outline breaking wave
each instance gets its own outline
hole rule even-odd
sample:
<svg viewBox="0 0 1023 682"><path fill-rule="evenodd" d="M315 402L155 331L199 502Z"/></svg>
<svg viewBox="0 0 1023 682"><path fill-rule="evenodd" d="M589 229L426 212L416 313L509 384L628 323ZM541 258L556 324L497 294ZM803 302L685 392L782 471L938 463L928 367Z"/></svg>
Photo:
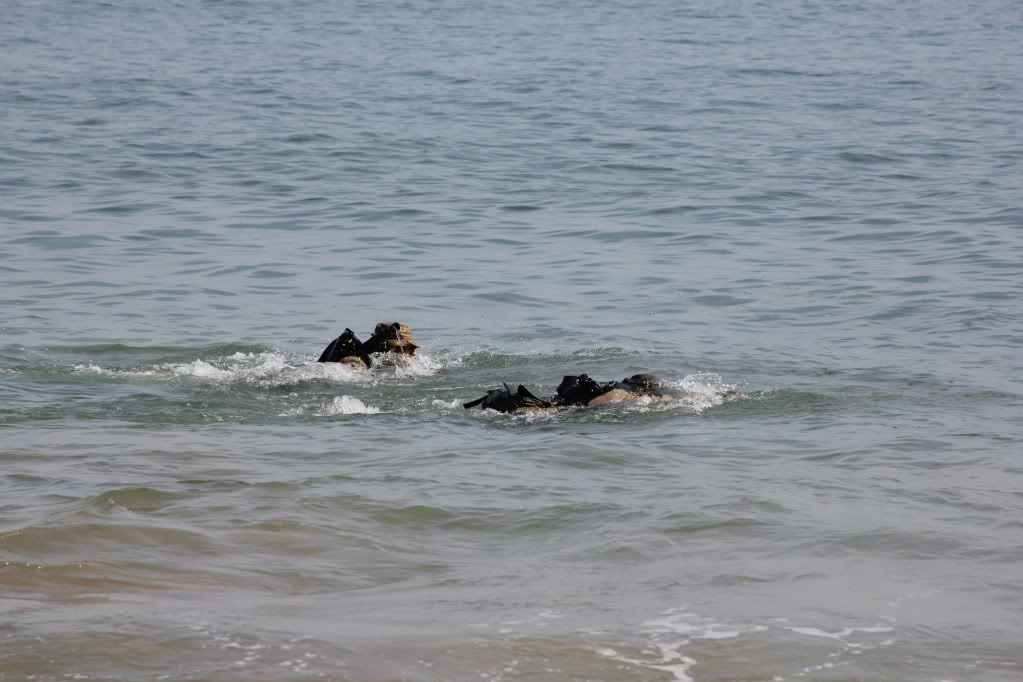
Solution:
<svg viewBox="0 0 1023 682"><path fill-rule="evenodd" d="M643 650L624 652L612 647L599 647L596 652L606 658L642 668L660 671L671 675L676 682L694 682L689 670L709 651L706 645L710 641L734 639L750 641L779 638L790 632L805 636L829 639L834 643L823 652L823 662L815 665L797 662L792 677L815 679L822 673L847 665L857 655L870 650L890 646L894 641L895 627L893 623L846 627L833 633L812 627L792 627L786 618L776 618L766 623L744 622L723 623L682 608L669 608L654 618L642 622L639 629L650 639ZM773 679L779 682L789 678L774 674Z"/></svg>
<svg viewBox="0 0 1023 682"><path fill-rule="evenodd" d="M76 373L103 374L127 378L138 377L157 377L195 379L214 384L245 384L267 388L287 387L309 382L357 384L370 384L389 379L412 379L431 375L445 367L445 363L425 355L410 358L403 356L379 356L372 370L359 369L337 363L322 363L312 360L309 356L279 351L252 352L238 352L222 358L201 358L181 363L165 363L134 368L107 368L94 364L73 366Z"/></svg>
<svg viewBox="0 0 1023 682"><path fill-rule="evenodd" d="M378 414L382 412L380 408L368 405L354 396L343 395L335 397L327 403L314 407L298 407L286 412L281 416L296 416L300 415L321 416L325 417L342 415L365 414Z"/></svg>

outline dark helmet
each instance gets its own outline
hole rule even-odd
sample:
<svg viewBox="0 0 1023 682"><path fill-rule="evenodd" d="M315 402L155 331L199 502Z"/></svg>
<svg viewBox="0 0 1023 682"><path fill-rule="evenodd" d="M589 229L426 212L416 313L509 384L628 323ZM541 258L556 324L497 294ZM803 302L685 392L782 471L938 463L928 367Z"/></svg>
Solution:
<svg viewBox="0 0 1023 682"><path fill-rule="evenodd" d="M598 383L585 374L576 376L572 375L565 376L557 389L557 404L563 406L584 405L594 398L598 397L611 388L607 385Z"/></svg>
<svg viewBox="0 0 1023 682"><path fill-rule="evenodd" d="M623 389L656 395L663 386L663 382L656 376L652 374L637 374L622 380L621 384Z"/></svg>

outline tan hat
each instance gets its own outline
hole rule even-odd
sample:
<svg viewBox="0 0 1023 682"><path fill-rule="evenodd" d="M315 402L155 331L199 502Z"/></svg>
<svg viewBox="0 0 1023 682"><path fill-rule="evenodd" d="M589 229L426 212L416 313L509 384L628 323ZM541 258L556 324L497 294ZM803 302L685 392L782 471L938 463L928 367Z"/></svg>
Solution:
<svg viewBox="0 0 1023 682"><path fill-rule="evenodd" d="M411 328L404 324L396 322L380 322L375 327L373 336L365 345L368 352L393 352L413 355L416 349L421 347L414 342Z"/></svg>

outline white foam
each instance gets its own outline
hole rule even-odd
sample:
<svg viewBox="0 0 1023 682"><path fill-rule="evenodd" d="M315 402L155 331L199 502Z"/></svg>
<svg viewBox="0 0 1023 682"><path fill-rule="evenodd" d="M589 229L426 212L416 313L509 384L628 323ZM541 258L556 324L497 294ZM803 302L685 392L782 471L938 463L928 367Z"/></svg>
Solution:
<svg viewBox="0 0 1023 682"><path fill-rule="evenodd" d="M712 624L707 630L698 636L699 638L706 639L722 639L738 637L742 632L738 630L717 630L718 625Z"/></svg>
<svg viewBox="0 0 1023 682"><path fill-rule="evenodd" d="M325 416L332 416L342 414L377 414L381 412L380 408L367 405L360 400L351 396L344 395L334 398L321 414Z"/></svg>
<svg viewBox="0 0 1023 682"><path fill-rule="evenodd" d="M382 410L377 407L367 405L357 398L345 395L335 397L330 401L315 408L299 407L287 411L281 416L290 416L309 415L326 417L330 416L360 414L379 414Z"/></svg>
<svg viewBox="0 0 1023 682"><path fill-rule="evenodd" d="M845 628L839 631L833 632L828 632L817 628L805 627L791 627L790 630L799 634L803 634L809 636L837 639L841 639L847 636L854 631L850 628Z"/></svg>
<svg viewBox="0 0 1023 682"><path fill-rule="evenodd" d="M685 395L668 399L654 399L646 397L631 401L624 401L620 403L625 409L640 412L661 412L682 409L698 413L708 408L722 404L724 400L723 395L708 393L686 393Z"/></svg>
<svg viewBox="0 0 1023 682"><path fill-rule="evenodd" d="M667 385L683 395L678 398L678 402L698 412L708 408L720 405L724 402L726 393L736 390L736 385L726 383L720 375L715 373L695 373L673 382L666 382Z"/></svg>
<svg viewBox="0 0 1023 682"><path fill-rule="evenodd" d="M734 385L725 383L720 374L709 372L699 372L688 375L674 383L684 390L688 391L705 392L722 392L736 389Z"/></svg>
<svg viewBox="0 0 1023 682"><path fill-rule="evenodd" d="M75 365L73 369L77 373L83 373L106 374L110 371L96 365Z"/></svg>
<svg viewBox="0 0 1023 682"><path fill-rule="evenodd" d="M424 376L431 376L441 369L450 366L460 364L460 360L453 363L445 363L424 354L418 354L412 357L394 354L380 354L374 356L374 372L381 368L392 368L396 378L406 378Z"/></svg>
<svg viewBox="0 0 1023 682"><path fill-rule="evenodd" d="M233 373L231 370L221 369L211 364L200 359L184 365L168 366L171 372L178 375L189 376L210 379L224 379L232 377Z"/></svg>
<svg viewBox="0 0 1023 682"><path fill-rule="evenodd" d="M884 647L892 645L895 640L890 638L878 641L870 635L889 633L895 628L882 625L864 627L846 627L832 631L814 627L785 627L790 631L806 636L832 639L840 649L827 655L835 661L834 665L847 665L850 661L842 660L845 656L858 655L878 647ZM824 667L832 667L831 662L825 664L806 668L801 676L811 673ZM855 641L846 638L858 633L857 639L864 639L868 641Z"/></svg>
<svg viewBox="0 0 1023 682"><path fill-rule="evenodd" d="M370 372L338 363L315 363L306 358L273 351L258 353L236 353L229 357L212 360L197 359L189 363L162 365L163 370L177 376L198 378L216 383L242 382L269 386L286 385L300 381L317 380L329 380L350 383L370 383L374 379Z"/></svg>
<svg viewBox="0 0 1023 682"><path fill-rule="evenodd" d="M697 662L693 659L681 654L678 650L685 642L669 643L654 643L660 656L659 660L650 660L636 659L621 655L617 651L607 648L598 649L597 653L610 659L639 666L644 668L664 671L670 673L674 679L680 682L694 682L688 674L688 669Z"/></svg>
<svg viewBox="0 0 1023 682"><path fill-rule="evenodd" d="M846 637L856 632L865 633L885 633L892 632L893 628L886 626L876 626L872 627L848 627L837 631L831 632L811 627L793 627L787 628L792 631L804 635L842 640Z"/></svg>
<svg viewBox="0 0 1023 682"><path fill-rule="evenodd" d="M670 673L675 681L682 682L692 682L692 678L688 675L688 669L696 663L695 659L683 654L681 650L695 637L712 639L738 636L739 630L722 630L720 625L715 623L699 623L700 617L693 613L679 609L669 609L659 617L640 623L641 631L651 635L651 647L642 652L650 658L633 658L619 654L615 649L603 648L596 650L599 654L608 658L650 669Z"/></svg>
<svg viewBox="0 0 1023 682"><path fill-rule="evenodd" d="M726 393L735 390L735 385L725 383L717 373L696 373L677 380L664 382L665 391L670 397L659 399L648 397L642 397L636 400L617 402L612 404L627 411L642 412L663 412L681 409L698 413L706 409L720 405L726 401Z"/></svg>
<svg viewBox="0 0 1023 682"><path fill-rule="evenodd" d="M757 624L725 624L716 622L681 608L674 608L665 611L657 617L640 623L640 630L650 636L649 644L640 652L631 656L626 656L611 648L597 648L597 653L608 658L650 669L668 672L677 682L693 682L687 671L697 662L683 650L695 640L714 640L735 638L747 633L760 633L768 630L769 626Z"/></svg>
<svg viewBox="0 0 1023 682"><path fill-rule="evenodd" d="M460 358L441 361L426 355L411 357L388 354L377 355L372 369L366 370L338 363L318 363L309 356L277 351L252 353L237 352L229 356L217 358L201 358L183 363L167 363L146 367L124 369L120 368L106 368L93 364L74 366L74 372L129 377L145 377L160 376L193 379L214 384L245 383L268 387L285 386L304 381L322 381L353 384L372 384L387 378L408 379L431 375L444 368L461 362Z"/></svg>
<svg viewBox="0 0 1023 682"><path fill-rule="evenodd" d="M704 628L702 626L689 623L683 619L696 618L695 614L684 612L680 613L668 611L665 617L646 621L642 624L644 632L659 633L668 632L688 635L695 632L699 632Z"/></svg>
<svg viewBox="0 0 1023 682"><path fill-rule="evenodd" d="M462 403L457 399L450 401L445 401L437 399L432 399L431 405L436 408L453 410L462 408Z"/></svg>
<svg viewBox="0 0 1023 682"><path fill-rule="evenodd" d="M162 373L155 369L137 370L109 369L93 364L88 365L73 365L73 372L81 374L91 374L117 376L152 376Z"/></svg>

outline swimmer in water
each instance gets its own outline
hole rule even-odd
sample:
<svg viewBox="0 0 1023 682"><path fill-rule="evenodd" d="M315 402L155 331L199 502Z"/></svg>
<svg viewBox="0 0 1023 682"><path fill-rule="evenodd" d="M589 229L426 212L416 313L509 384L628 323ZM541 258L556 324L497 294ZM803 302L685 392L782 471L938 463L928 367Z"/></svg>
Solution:
<svg viewBox="0 0 1023 682"><path fill-rule="evenodd" d="M348 365L357 368L368 369L373 365L372 355L376 353L393 353L413 357L419 345L414 342L411 329L406 325L396 322L381 322L376 325L373 335L363 344L350 329L346 328L342 334L331 342L320 355L317 362L334 362Z"/></svg>
<svg viewBox="0 0 1023 682"><path fill-rule="evenodd" d="M595 407L609 403L644 398L659 400L672 399L661 392L662 381L653 374L637 374L620 381L598 382L584 374L565 376L552 397L538 398L521 385L514 392L508 384L504 384L504 388L490 391L486 396L462 405L467 409L478 406L506 413L527 412L578 406Z"/></svg>

